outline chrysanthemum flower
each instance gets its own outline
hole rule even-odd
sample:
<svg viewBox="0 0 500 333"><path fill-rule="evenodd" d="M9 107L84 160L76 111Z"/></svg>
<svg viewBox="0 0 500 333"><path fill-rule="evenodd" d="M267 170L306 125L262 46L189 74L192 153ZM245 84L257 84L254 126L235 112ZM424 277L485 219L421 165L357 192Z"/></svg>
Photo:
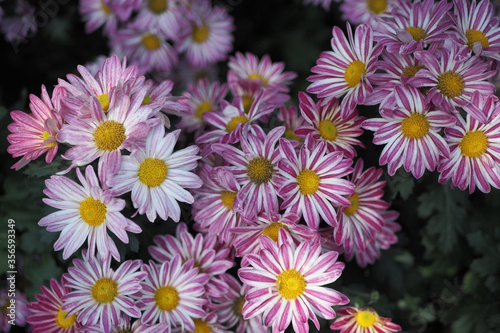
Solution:
<svg viewBox="0 0 500 333"><path fill-rule="evenodd" d="M197 318L193 319L195 327L194 331L188 331L191 333L203 332L204 333L231 333L231 331L227 330L221 324L215 311L208 309L205 315L201 318ZM171 333L183 333L187 331L181 325L176 327L172 328Z"/></svg>
<svg viewBox="0 0 500 333"><path fill-rule="evenodd" d="M234 209L234 203L236 196L240 189L240 186L232 173L220 167L214 168L208 164L203 164L198 174L203 181L203 186L194 194L195 200L193 204L193 219L200 224L200 229L205 230L210 234L217 235L219 241L230 245L235 235L229 229L241 225L241 219L238 213Z"/></svg>
<svg viewBox="0 0 500 333"><path fill-rule="evenodd" d="M344 158L343 152L327 152L326 143L321 142L313 149L307 141L298 152L295 151L291 142L285 139L280 139L280 150L282 158L279 167L283 180L278 193L284 200L280 209L286 209L303 217L310 228L318 229L320 222L320 217L330 225L337 226L336 207L351 205L347 197L353 194L354 184L347 180L342 178L351 172L352 160Z"/></svg>
<svg viewBox="0 0 500 333"><path fill-rule="evenodd" d="M56 279L51 279L50 284L50 288L43 286L41 287L42 293L35 296L38 301L27 304L31 312L26 321L33 326L33 333L45 333L49 332L54 333L78 333L81 326L79 322L76 320L77 314L74 314L68 317L66 311L61 310L63 303L62 298L72 290L70 288L60 283Z"/></svg>
<svg viewBox="0 0 500 333"><path fill-rule="evenodd" d="M113 239L108 235L108 230L117 236L124 244L129 242L127 231L134 233L141 233L141 228L131 220L124 217L120 212L125 206L125 200L116 198L107 190L102 189L92 166L87 166L84 177L78 168L76 172L81 185L64 176L53 176L45 182L47 188L43 192L50 198L43 198L44 203L60 210L43 217L38 224L47 227L47 231L52 232L62 231L54 246L55 251L63 249L63 258L67 259L81 247L87 239L90 256L93 256L96 250L102 259L110 255L119 262L120 256Z"/></svg>
<svg viewBox="0 0 500 333"><path fill-rule="evenodd" d="M341 115L344 119L348 115L353 112L357 104L363 104L366 98L373 90L371 83L371 76L375 71L377 58L384 48L380 43L373 47L373 36L372 29L368 26L364 24L357 27L353 38L351 26L347 24L348 40L339 27L333 27L333 37L331 41L332 51L326 51L321 54L314 67L310 71L316 74L311 76L307 79L313 83L307 88L307 92L315 94L320 98L328 99L344 97L341 103Z"/></svg>
<svg viewBox="0 0 500 333"><path fill-rule="evenodd" d="M245 297L246 301L242 310L244 319L249 319L262 313L265 326L273 326L273 331L283 332L292 323L295 332L303 333L309 331L308 319L312 320L319 331L318 315L326 319L332 319L336 316L332 306L337 305L346 305L349 301L346 296L332 289L322 286L334 282L341 274L345 263L337 262L338 252L328 252L321 255L321 247L319 243L302 242L297 248L288 237L285 231L281 230L277 243L266 237L261 237L262 249L259 255L249 254L247 258L251 266L238 269L238 274L243 283L251 287Z"/></svg>
<svg viewBox="0 0 500 333"><path fill-rule="evenodd" d="M286 129L284 135L285 138L292 141L294 140L298 142L302 142L304 140L296 135L295 136L294 130L305 124L305 119L298 113L295 105L290 105L289 107L283 106L279 109L278 120L283 122Z"/></svg>
<svg viewBox="0 0 500 333"><path fill-rule="evenodd" d="M170 331L168 325L164 323L153 325L147 325L142 323L141 319L136 319L133 324L130 317L124 314L122 314L119 318L118 322L111 329L110 333L156 333L160 332L169 333ZM98 324L92 326L88 325L81 328L79 332L90 333L102 333L102 327Z"/></svg>
<svg viewBox="0 0 500 333"><path fill-rule="evenodd" d="M133 23L145 30L157 28L164 34L164 36L170 39L174 39L178 37L179 21L182 20L182 12L178 0L150 0L148 1L141 1L139 10Z"/></svg>
<svg viewBox="0 0 500 333"><path fill-rule="evenodd" d="M5 333L9 333L12 327L15 326L24 327L26 324L26 317L30 314L28 306L28 302L25 295L20 290L16 289L14 298L11 295L12 291L7 289L5 286L0 289L0 330ZM12 325L11 318L7 314L15 314L14 325Z"/></svg>
<svg viewBox="0 0 500 333"><path fill-rule="evenodd" d="M185 52L187 58L193 66L200 67L226 59L228 54L232 49L233 38L232 33L234 29L233 20L228 14L226 9L222 7L211 7L209 3L204 5L194 6L189 10L185 12L185 16L181 22L180 32L177 44L177 48L179 52Z"/></svg>
<svg viewBox="0 0 500 333"><path fill-rule="evenodd" d="M379 21L378 18L391 12L394 7L401 6L401 2L397 0L351 0L349 1L342 1L339 8L342 13L342 19L354 25L364 24L365 23L375 29L378 28ZM312 0L316 2L320 0Z"/></svg>
<svg viewBox="0 0 500 333"><path fill-rule="evenodd" d="M385 20L379 20L382 26L378 31L374 33L374 38L378 43L383 44L388 52L393 53L411 53L423 49L431 43L441 42L451 37L448 31L452 27L452 22L447 14L453 5L445 0L437 2L433 0L402 1L398 2L399 10Z"/></svg>
<svg viewBox="0 0 500 333"><path fill-rule="evenodd" d="M442 184L451 178L453 184L463 190L469 187L470 193L474 192L477 186L479 190L486 193L490 191L490 185L496 188L500 188L500 136L499 132L500 124L500 105L493 96L487 98L473 99L473 103L481 110L484 110L487 121L484 125L468 115L465 121L461 116L456 116L456 122L455 126L445 129L446 140L450 146L450 158L442 159L438 167L440 174L439 180Z"/></svg>
<svg viewBox="0 0 500 333"><path fill-rule="evenodd" d="M300 109L303 117L306 123L295 130L294 134L300 137L304 138L308 135L317 142L325 142L329 152L336 151L340 151L344 153L347 158L352 158L357 154L354 145L364 146L362 142L356 138L363 134L361 127L362 122L367 118L358 116L358 112L355 110L346 117L342 119L338 99L333 98L326 102L322 100L315 104L310 96L303 92L299 92Z"/></svg>
<svg viewBox="0 0 500 333"><path fill-rule="evenodd" d="M343 245L346 257L349 261L355 248L362 252L366 247L366 243L371 242L375 239L375 234L380 231L385 221L380 213L390 207L388 203L382 199L384 192L385 181L379 181L382 174L382 169L377 169L373 167L363 170L363 160L359 159L349 180L355 184L354 193L348 198L352 205L344 208L339 214L338 225L335 229L334 236L335 240L338 245Z"/></svg>
<svg viewBox="0 0 500 333"><path fill-rule="evenodd" d="M378 145L385 145L379 160L380 165L388 164L388 171L391 176L395 174L397 169L403 166L407 172L411 172L416 178L420 178L426 170L434 171L441 158L449 156L449 150L443 138L439 133L443 127L453 126L455 120L449 113L442 111L429 111L430 106L426 103L425 98L416 88L400 86L395 86L396 105L395 109L385 109L379 110L383 118L374 118L366 120L363 124L364 128L375 132L373 142Z"/></svg>
<svg viewBox="0 0 500 333"><path fill-rule="evenodd" d="M132 191L132 200L134 207L138 209L139 214L145 214L152 223L158 215L164 220L171 218L177 223L180 218L180 208L178 201L182 202L193 203L193 197L185 188L199 188L202 184L201 179L190 171L197 167L197 160L201 157L197 156L198 146L191 146L174 152L174 147L180 134L180 130L165 134L165 129L163 125L158 125L151 129L146 141L146 148L134 150L131 155L122 157L122 167L116 176L112 178L109 184L113 192L119 195Z"/></svg>
<svg viewBox="0 0 500 333"><path fill-rule="evenodd" d="M82 251L83 260L73 259L73 267L68 268L68 272L63 275L64 285L74 290L63 296L63 304L61 310L67 312L67 316L77 315L77 320L84 325L93 325L100 324L104 333L111 332L112 327L117 324L122 313L134 318L138 318L142 315L131 296L141 290L141 281L145 278L146 272L138 271L142 262L138 260L134 261L128 260L124 262L115 270L110 268L111 256L102 260L92 256L86 251Z"/></svg>
<svg viewBox="0 0 500 333"><path fill-rule="evenodd" d="M106 35L112 35L116 31L118 23L121 21L126 21L130 16L137 0L122 0L118 1L114 0L92 0L88 1L79 1L79 10L83 20L85 23L85 30L88 35L98 29L99 27L104 26L103 31Z"/></svg>
<svg viewBox="0 0 500 333"><path fill-rule="evenodd" d="M371 308L358 308L350 306L338 308L337 313L338 316L334 323L331 324L330 329L335 330L340 330L340 333L383 333L400 332L401 328L398 324L392 323L390 318L385 318L381 317Z"/></svg>
<svg viewBox="0 0 500 333"><path fill-rule="evenodd" d="M194 319L203 317L206 313L203 307L208 301L204 296L205 292L204 285L208 282L209 278L208 274L198 272L198 268L193 266L194 260L190 259L182 265L182 259L180 255L175 255L172 260L164 262L159 266L151 260L148 265L143 265L142 269L148 274L145 280L142 284L142 289L138 297L138 305L142 312L142 323L153 325L157 323L163 323L167 325L169 329L180 325L184 330L195 331Z"/></svg>
<svg viewBox="0 0 500 333"><path fill-rule="evenodd" d="M63 124L63 119L59 113L60 107L60 98L63 93L60 89L56 89L51 100L44 85L42 85L41 99L30 93L30 108L33 114L27 114L22 111L12 111L10 114L15 123L8 124L8 129L11 133L6 137L10 144L7 150L14 158L22 156L22 159L15 163L12 167L18 170L25 166L31 161L46 153L45 162L51 163L58 151L58 145L56 136Z"/></svg>
<svg viewBox="0 0 500 333"><path fill-rule="evenodd" d="M465 46L460 46L453 44L450 50L443 48L439 59L429 51L419 51L415 53L415 56L425 68L418 71L413 78L408 79L408 84L417 88L430 87L427 96L427 101L431 101L436 105L440 106L446 111L452 111L457 107L464 106L470 102L473 92L477 90L486 95L493 93L495 89L494 85L486 80L494 76L495 71L490 70L490 64L484 62L479 58L475 56L470 56L470 50Z"/></svg>
<svg viewBox="0 0 500 333"><path fill-rule="evenodd" d="M25 0L17 0L14 4L15 15L3 17L0 23L0 30L4 35L7 42L12 43L12 45L19 45L19 42L25 40L28 35L31 37L35 35L37 31L37 23L35 19L35 14L36 8Z"/></svg>
<svg viewBox="0 0 500 333"><path fill-rule="evenodd" d="M476 54L495 59L500 61L500 29L498 17L494 13L494 5L489 0L475 1L470 2L461 0L453 0L455 16L452 16L458 36L453 36L460 42L468 46Z"/></svg>
<svg viewBox="0 0 500 333"><path fill-rule="evenodd" d="M234 203L236 210L249 219L263 211L278 211L278 206L277 187L279 182L278 163L282 157L276 146L277 142L284 132L286 128L280 126L273 129L266 135L258 125L255 129L255 135L251 133L240 139L241 150L229 144L221 144L217 143L212 145L213 151L222 156L230 165L225 168L233 173L240 184L241 188L237 195Z"/></svg>

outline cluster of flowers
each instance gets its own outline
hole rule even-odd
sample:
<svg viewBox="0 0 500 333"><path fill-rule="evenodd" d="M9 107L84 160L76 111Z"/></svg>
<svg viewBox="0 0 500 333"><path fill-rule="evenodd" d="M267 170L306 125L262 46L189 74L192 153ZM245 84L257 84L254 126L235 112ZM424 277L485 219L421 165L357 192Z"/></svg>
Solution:
<svg viewBox="0 0 500 333"><path fill-rule="evenodd" d="M127 57L130 62L136 65L141 73L152 72L156 74L167 74L176 67L180 58L182 65L178 71L194 67L200 69L210 68L216 62L227 59L227 55L232 49L232 42L233 20L224 7L217 6L213 7L210 0L124 0L83 0L79 2L81 15L86 23L86 32L90 33L101 27L103 32L109 39L109 45L112 53L122 57Z"/></svg>
<svg viewBox="0 0 500 333"><path fill-rule="evenodd" d="M21 41L30 36L34 35L38 30L35 18L35 14L36 8L24 0L16 1L12 3L12 7L7 11L1 6L2 0L0 2L0 31L4 36L5 40L12 43ZM7 7L6 4L3 5Z"/></svg>

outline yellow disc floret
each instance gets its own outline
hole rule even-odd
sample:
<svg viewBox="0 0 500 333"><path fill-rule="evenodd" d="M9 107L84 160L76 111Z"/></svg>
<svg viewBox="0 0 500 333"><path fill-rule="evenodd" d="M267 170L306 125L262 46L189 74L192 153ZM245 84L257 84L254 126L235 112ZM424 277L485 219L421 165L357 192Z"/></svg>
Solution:
<svg viewBox="0 0 500 333"><path fill-rule="evenodd" d="M267 78L257 73L253 73L248 76L248 78L251 80L260 80L260 85L263 86L263 87L268 85L269 81Z"/></svg>
<svg viewBox="0 0 500 333"><path fill-rule="evenodd" d="M263 157L256 157L249 161L247 168L247 176L249 177L250 181L257 185L260 185L268 182L271 180L274 173L274 167L272 163L267 159Z"/></svg>
<svg viewBox="0 0 500 333"><path fill-rule="evenodd" d="M156 14L160 14L164 12L168 9L168 0L149 0L148 3L148 8L153 12Z"/></svg>
<svg viewBox="0 0 500 333"><path fill-rule="evenodd" d="M312 170L308 169L303 169L299 174L296 179L297 179L297 183L299 187L299 191L304 195L312 195L318 190L320 182L320 178L318 174Z"/></svg>
<svg viewBox="0 0 500 333"><path fill-rule="evenodd" d="M466 133L461 140L459 144L459 148L461 149L461 153L465 156L471 158L475 158L480 156L484 154L488 148L489 142L487 137L483 131L477 130L475 131L471 131Z"/></svg>
<svg viewBox="0 0 500 333"><path fill-rule="evenodd" d="M96 147L101 150L108 151L113 151L118 149L126 138L124 126L120 123L113 121L105 121L98 126L95 131L93 136Z"/></svg>
<svg viewBox="0 0 500 333"><path fill-rule="evenodd" d="M211 102L209 101L203 101L197 106L196 111L196 118L201 119L199 120L203 119L203 114L207 112L212 111L213 108Z"/></svg>
<svg viewBox="0 0 500 333"><path fill-rule="evenodd" d="M227 209L232 210L237 193L235 192L223 190L223 191L220 192L220 198L223 204Z"/></svg>
<svg viewBox="0 0 500 333"><path fill-rule="evenodd" d="M402 121L401 126L401 131L403 135L407 138L412 139L418 139L426 136L430 128L429 122L425 115L420 113L414 112L409 116Z"/></svg>
<svg viewBox="0 0 500 333"><path fill-rule="evenodd" d="M156 50L161 47L161 41L158 36L155 35L150 33L145 34L142 39L142 44L144 47L145 48L152 51Z"/></svg>
<svg viewBox="0 0 500 333"><path fill-rule="evenodd" d="M71 327L75 324L77 314L74 314L70 316L67 316L68 312L61 310L60 306L55 318L56 323L60 328L65 329Z"/></svg>
<svg viewBox="0 0 500 333"><path fill-rule="evenodd" d="M248 118L245 116L236 116L231 119L226 126L225 130L229 133L235 130L238 124L243 124L248 122Z"/></svg>
<svg viewBox="0 0 500 333"><path fill-rule="evenodd" d="M108 303L112 303L115 299L118 294L118 286L117 282L109 278L102 278L97 280L93 286L91 291L93 299L100 304Z"/></svg>
<svg viewBox="0 0 500 333"><path fill-rule="evenodd" d="M373 311L369 309L362 309L356 313L356 317L355 318L358 325L363 328L367 328L372 327L377 320L377 314Z"/></svg>
<svg viewBox="0 0 500 333"><path fill-rule="evenodd" d="M344 78L349 88L353 88L357 86L361 81L363 76L366 72L366 68L364 63L358 60L356 60L349 64L345 70Z"/></svg>
<svg viewBox="0 0 500 333"><path fill-rule="evenodd" d="M89 197L81 202L80 205L79 210L82 220L91 226L95 227L101 225L105 220L107 212L107 206L99 200Z"/></svg>
<svg viewBox="0 0 500 333"><path fill-rule="evenodd" d="M179 303L180 299L177 290L172 286L162 286L156 290L154 298L157 305L160 310L165 311L171 311L176 308Z"/></svg>
<svg viewBox="0 0 500 333"><path fill-rule="evenodd" d="M367 7L369 11L376 15L379 15L386 11L387 7L387 0L367 0Z"/></svg>
<svg viewBox="0 0 500 333"><path fill-rule="evenodd" d="M461 96L465 88L465 84L464 80L460 74L453 71L447 71L438 76L437 87L443 96L450 98L455 98Z"/></svg>
<svg viewBox="0 0 500 333"><path fill-rule="evenodd" d="M107 112L109 108L109 97L107 93L103 94L102 94L98 96L97 97L97 98L101 105L104 112Z"/></svg>
<svg viewBox="0 0 500 333"><path fill-rule="evenodd" d="M158 186L163 183L167 176L168 172L168 168L165 162L162 160L154 158L147 158L140 166L138 172L138 177L141 182L149 187L154 187Z"/></svg>
<svg viewBox="0 0 500 333"><path fill-rule="evenodd" d="M485 48L489 47L489 41L488 39L482 31L473 29L468 29L465 34L467 39L467 44L470 49L473 49L474 43L479 42L480 42L483 48Z"/></svg>
<svg viewBox="0 0 500 333"><path fill-rule="evenodd" d="M284 298L288 300L293 300L297 298L303 294L306 288L307 283L303 275L298 271L294 269L290 269L282 272L277 278L276 285L277 283L277 289L280 295Z"/></svg>
<svg viewBox="0 0 500 333"><path fill-rule="evenodd" d="M406 27L405 30L410 33L410 34L415 41L419 41L425 39L427 35L426 34L425 30L419 27Z"/></svg>
<svg viewBox="0 0 500 333"><path fill-rule="evenodd" d="M348 198L348 199L350 202L350 206L346 207L344 211L344 214L348 216L350 216L356 213L359 207L359 195L356 193L355 193Z"/></svg>
<svg viewBox="0 0 500 333"><path fill-rule="evenodd" d="M210 28L206 25L202 25L200 26L196 26L193 28L192 37L195 43L202 43L206 41L208 39L210 32Z"/></svg>
<svg viewBox="0 0 500 333"><path fill-rule="evenodd" d="M405 67L402 72L402 75L408 78L414 77L416 73L421 69L425 68L425 66L421 65L410 65L406 67Z"/></svg>
<svg viewBox="0 0 500 333"><path fill-rule="evenodd" d="M332 121L328 120L321 120L318 125L318 130L321 137L322 138L326 140L333 141L336 139L338 133L335 125Z"/></svg>
<svg viewBox="0 0 500 333"><path fill-rule="evenodd" d="M282 227L283 228L288 231L288 228L282 223L278 221L274 222L273 222L268 226L262 230L262 235L266 236L272 239L274 242L278 242L279 231Z"/></svg>
<svg viewBox="0 0 500 333"><path fill-rule="evenodd" d="M195 331L189 333L210 333L212 332L212 328L204 321L202 319L196 318L194 319L193 319L195 326Z"/></svg>

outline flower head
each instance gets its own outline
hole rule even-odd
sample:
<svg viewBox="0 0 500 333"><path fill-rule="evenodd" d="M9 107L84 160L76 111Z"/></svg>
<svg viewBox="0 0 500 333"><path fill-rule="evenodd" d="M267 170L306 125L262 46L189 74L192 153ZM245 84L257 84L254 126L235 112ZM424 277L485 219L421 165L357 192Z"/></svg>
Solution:
<svg viewBox="0 0 500 333"><path fill-rule="evenodd" d="M337 313L338 316L334 323L329 327L333 330L340 330L340 333L383 333L400 332L401 328L398 324L392 323L390 318L385 318L381 317L371 308L358 308L350 306L338 308Z"/></svg>

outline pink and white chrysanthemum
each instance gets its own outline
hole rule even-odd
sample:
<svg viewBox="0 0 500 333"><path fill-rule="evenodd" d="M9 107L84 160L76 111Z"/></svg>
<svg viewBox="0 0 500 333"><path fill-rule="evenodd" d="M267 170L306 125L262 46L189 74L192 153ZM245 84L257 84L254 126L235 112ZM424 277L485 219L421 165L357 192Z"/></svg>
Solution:
<svg viewBox="0 0 500 333"><path fill-rule="evenodd" d="M81 324L76 320L77 314L74 314L68 317L66 311L61 310L63 303L62 298L72 290L68 287L54 279L50 279L50 288L43 286L41 287L42 293L35 296L38 301L27 304L31 312L26 321L33 326L33 333L80 333Z"/></svg>
<svg viewBox="0 0 500 333"><path fill-rule="evenodd" d="M72 166L81 166L89 164L99 158L98 167L99 177L104 184L120 170L121 164L121 152L124 148L130 151L137 148L140 141L146 137L151 127L159 123L159 119L152 118L148 120L150 113L140 109L146 93L145 88L130 98L121 90L116 90L111 93L109 110L105 112L101 104L96 97L91 100L90 107L91 118L69 118L67 123L63 125L56 137L58 141L74 145L63 156L63 158L72 161Z"/></svg>
<svg viewBox="0 0 500 333"><path fill-rule="evenodd" d="M118 1L114 0L92 0L88 1L79 1L79 10L83 20L85 23L85 30L87 34L89 34L97 30L99 27L104 26L103 31L106 35L111 35L115 33L117 28L118 23L128 20L134 8L134 4L138 0L122 0Z"/></svg>
<svg viewBox="0 0 500 333"><path fill-rule="evenodd" d="M29 36L32 37L36 34L38 28L35 16L36 8L28 2L24 0L19 0L14 3L15 16L4 16L0 22L0 30L3 34L7 42L11 43L16 51L18 50L17 46Z"/></svg>
<svg viewBox="0 0 500 333"><path fill-rule="evenodd" d="M5 333L9 333L12 327L15 326L24 327L26 324L26 318L30 315L30 311L28 307L28 302L26 297L24 293L17 289L14 290L15 295L16 296L12 297L12 290L6 287L2 287L0 290L0 330ZM15 319L12 319L9 315L13 313L15 314ZM12 325L12 321L14 321L14 325ZM10 285L9 281L6 283Z"/></svg>
<svg viewBox="0 0 500 333"><path fill-rule="evenodd" d="M354 250L363 251L366 249L366 243L374 241L377 232L380 232L384 224L384 220L381 214L384 210L389 209L389 204L381 198L384 194L383 188L387 182L379 180L382 175L382 169L377 169L373 167L363 170L364 165L363 160L359 159L349 180L355 184L354 193L348 198L352 205L344 208L339 214L338 219L339 223L333 234L337 245L342 245L345 252L346 258L350 259Z"/></svg>
<svg viewBox="0 0 500 333"><path fill-rule="evenodd" d="M234 209L234 203L236 196L240 189L240 186L235 177L232 173L220 167L215 168L205 163L200 169L198 174L203 181L203 186L194 194L195 200L192 207L194 221L199 224L201 230L206 230L208 234L217 235L220 242L227 244L231 244L235 234L231 232L231 228L241 225L241 219L238 213Z"/></svg>
<svg viewBox="0 0 500 333"><path fill-rule="evenodd" d="M108 230L124 243L129 243L127 232L140 233L141 229L137 224L120 213L125 206L125 200L116 198L107 190L102 189L92 166L87 166L84 177L78 168L76 172L81 185L71 179L64 176L53 176L45 182L46 186L44 193L49 197L42 199L44 203L59 210L44 217L37 223L41 226L46 227L48 232L62 232L54 245L54 250L58 251L64 248L63 259L67 259L81 247L87 239L90 256L94 256L96 250L102 260L110 255L120 262L120 256L117 248L113 240L108 233Z"/></svg>
<svg viewBox="0 0 500 333"><path fill-rule="evenodd" d="M197 167L197 161L200 157L197 154L199 150L197 146L190 146L174 152L174 147L180 134L180 130L165 134L165 129L163 125L159 125L152 128L147 138L145 148L134 150L130 155L122 157L122 166L117 175L110 180L109 184L113 192L120 195L131 191L133 206L138 209L139 214L146 214L149 221L154 222L157 216L164 220L171 218L177 223L180 218L180 209L179 202L193 203L194 197L185 189L202 187L202 180L191 171Z"/></svg>
<svg viewBox="0 0 500 333"><path fill-rule="evenodd" d="M159 265L150 260L149 265L143 265L142 270L148 273L145 280L142 284L142 289L136 297L138 298L138 306L143 313L141 319L143 323L153 325L157 323L166 324L169 330L176 326L181 326L183 330L194 331L195 329L194 319L203 317L207 312L202 308L207 302L204 286L209 281L209 276L204 273L199 273L198 267L194 267L194 260L191 259L184 263L180 255L176 255L169 261L164 262Z"/></svg>
<svg viewBox="0 0 500 333"><path fill-rule="evenodd" d="M479 55L495 59L500 61L500 33L499 18L494 13L494 5L489 0L475 1L470 2L461 0L453 0L455 14L452 18L455 24L454 26L459 36L454 35L458 42L468 46L473 51L475 55Z"/></svg>
<svg viewBox="0 0 500 333"><path fill-rule="evenodd" d="M181 21L180 32L176 47L179 52L184 53L191 64L196 67L202 67L215 62L225 60L228 54L233 48L232 44L233 40L232 31L234 30L233 19L228 14L226 9L222 7L211 7L209 3L204 5L194 6L189 10L184 13L185 17Z"/></svg>
<svg viewBox="0 0 500 333"><path fill-rule="evenodd" d="M207 309L206 314L201 318L197 318L193 319L195 327L194 331L189 331L194 333L196 332L219 333L232 333L228 330L221 324L215 311ZM172 328L172 333L183 333L187 331L181 326L176 327Z"/></svg>
<svg viewBox="0 0 500 333"><path fill-rule="evenodd" d="M122 313L118 321L111 330L110 333L157 333L159 332L170 333L169 326L163 323L154 325L147 325L142 323L141 319L136 319L132 324L130 317ZM92 326L88 325L81 328L79 332L86 333L102 333L102 327L98 324Z"/></svg>
<svg viewBox="0 0 500 333"><path fill-rule="evenodd" d="M383 17L386 14L390 13L395 7L401 6L400 1L396 0L351 0L349 1L342 1L342 2L339 8L342 13L342 19L354 25L365 24L365 23L375 29L379 29L379 17Z"/></svg>
<svg viewBox="0 0 500 333"><path fill-rule="evenodd" d="M349 206L350 202L346 197L353 195L354 183L342 178L352 172L352 160L345 158L343 152L329 152L325 142L320 142L314 149L307 141L297 153L289 140L280 139L280 149L282 160L279 165L279 171L283 179L278 193L284 200L280 208L303 216L308 226L314 229L318 229L320 222L320 218L333 227L337 225L336 207Z"/></svg>
<svg viewBox="0 0 500 333"><path fill-rule="evenodd" d="M197 136L203 133L206 126L206 123L203 116L206 112L219 111L220 107L220 103L226 95L228 90L227 84L221 84L218 82L210 82L207 78L198 81L195 85L191 84L188 87L188 91L184 92L183 97L185 97L184 101L188 111L181 113L181 120L177 125L179 128L184 129L188 132L196 131Z"/></svg>
<svg viewBox="0 0 500 333"><path fill-rule="evenodd" d="M452 111L457 107L461 107L469 103L473 93L477 90L486 95L494 93L495 89L494 85L486 80L495 75L495 71L490 70L490 64L482 61L479 57L471 56L469 48L465 46L459 46L454 43L450 49L442 49L441 56L439 59L429 51L420 51L415 53L415 56L425 68L418 71L413 78L408 79L408 84L418 88L429 87L427 95L427 101L431 101L436 105L441 107L446 111ZM481 122L485 119L479 119Z"/></svg>
<svg viewBox="0 0 500 333"><path fill-rule="evenodd" d="M390 318L384 318L379 316L376 311L371 308L358 308L350 306L338 308L337 311L337 317L334 323L331 324L330 329L335 330L340 330L340 333L383 333L400 332L401 328L398 324L392 323Z"/></svg>
<svg viewBox="0 0 500 333"><path fill-rule="evenodd" d="M347 158L352 158L357 155L354 145L358 145L364 148L364 144L356 138L363 134L361 127L362 122L367 118L359 117L357 109L350 113L346 117L342 118L338 99L333 98L328 101L319 100L316 104L310 96L303 92L299 92L300 109L303 117L306 123L295 130L294 134L300 137L304 138L309 135L317 142L325 142L329 152L336 151L340 151L344 153Z"/></svg>
<svg viewBox="0 0 500 333"><path fill-rule="evenodd" d="M341 103L341 117L345 118L354 111L357 104L363 104L366 98L373 90L371 83L371 77L377 68L376 66L377 58L384 48L380 43L373 47L373 34L372 30L368 25L364 24L357 27L353 38L351 26L347 24L348 40L339 27L333 27L333 37L331 41L332 51L326 51L321 54L314 67L310 71L316 73L308 78L311 83L307 89L307 93L312 93L327 101L332 98L339 98L344 96Z"/></svg>
<svg viewBox="0 0 500 333"><path fill-rule="evenodd" d="M56 137L64 122L59 112L60 108L60 98L64 92L56 88L51 99L44 85L42 85L41 99L30 93L30 108L33 114L27 114L22 111L12 111L10 114L14 122L8 125L8 130L12 133L7 136L10 145L6 150L15 158L23 156L19 161L15 163L12 167L18 170L25 166L31 161L46 153L45 162L51 163L58 151L58 144Z"/></svg>
<svg viewBox="0 0 500 333"><path fill-rule="evenodd" d="M180 223L177 228L176 237L169 235L162 236L158 235L153 238L155 245L147 248L153 259L160 263L171 261L176 255L180 255L183 262L192 259L194 260L193 264L203 272L209 275L210 279L206 288L208 295L217 295L224 291L228 287L216 281L217 277L224 273L235 264L231 261L226 259L229 254L229 248L225 247L216 250L217 242L217 235L207 235L197 234L195 238L188 232L186 224Z"/></svg>
<svg viewBox="0 0 500 333"><path fill-rule="evenodd" d="M249 133L245 136L242 136L240 142L241 150L229 144L223 144L217 143L212 145L213 151L222 156L230 166L225 167L229 171L233 173L236 179L240 184L241 188L236 196L234 204L237 212L241 213L245 218L251 218L263 211L278 211L278 201L277 190L279 183L278 163L282 158L279 150L276 146L280 137L284 134L285 128L281 126L273 129L266 135L260 127L255 127L255 134Z"/></svg>
<svg viewBox="0 0 500 333"><path fill-rule="evenodd" d="M425 96L417 89L412 87L396 86L395 93L396 105L394 109L383 109L379 111L383 118L374 118L366 120L363 124L364 128L375 132L373 142L378 145L385 145L379 160L380 165L388 164L388 172L392 177L402 165L407 172L411 172L415 178L419 178L424 174L425 170L434 171L441 158L449 156L449 148L440 132L442 128L453 126L455 119L446 111L430 111L430 106L425 100Z"/></svg>
<svg viewBox="0 0 500 333"><path fill-rule="evenodd" d="M263 212L257 216L255 220L248 221L248 224L231 229L231 232L234 233L236 238L233 244L236 251L236 256L243 257L251 253L258 254L262 248L259 239L264 236L268 237L277 242L280 229L284 229L292 238L297 245L304 241L312 241L317 235L317 230L304 225L299 224L300 217L294 213L286 212L283 215L276 212ZM242 266L244 265L242 261Z"/></svg>
<svg viewBox="0 0 500 333"><path fill-rule="evenodd" d="M450 158L442 159L438 167L440 174L439 180L442 184L451 178L453 184L463 190L469 187L470 194L475 191L476 187L482 192L486 193L490 191L490 185L496 188L500 188L500 136L499 132L500 124L500 104L494 96L490 96L487 98L482 98L476 93L472 103L477 108L484 111L487 122L484 125L468 115L465 121L461 116L456 116L457 120L455 126L445 129L445 136L450 148Z"/></svg>
<svg viewBox="0 0 500 333"><path fill-rule="evenodd" d="M103 260L89 255L88 251L82 251L83 260L73 259L73 267L68 268L68 273L63 274L63 281L66 287L72 288L72 291L63 296L62 311L66 311L68 317L77 314L77 320L84 325L93 325L100 324L104 333L109 333L118 322L121 315L125 314L134 318L139 318L141 314L132 296L141 290L141 281L145 278L146 273L138 270L141 266L142 261L138 260L133 261L129 260L125 261L115 271L110 266L111 260L109 256Z"/></svg>
<svg viewBox="0 0 500 333"><path fill-rule="evenodd" d="M134 23L146 30L157 28L169 39L174 39L178 37L179 21L182 20L182 11L179 5L179 0L151 0L149 1L141 1L137 16L134 21Z"/></svg>
<svg viewBox="0 0 500 333"><path fill-rule="evenodd" d="M394 54L399 53L407 54L422 50L432 43L440 43L451 37L449 31L453 23L447 14L453 6L445 0L437 2L433 0L411 1L401 1L398 3L402 8L394 12L388 19L379 21L382 25L381 29L374 33L374 39L379 43L384 45L387 51Z"/></svg>
<svg viewBox="0 0 500 333"><path fill-rule="evenodd" d="M278 120L284 122L285 129L284 137L290 140L294 140L298 142L302 142L304 140L293 133L297 128L305 124L305 119L298 113L295 105L290 105L289 107L283 106L279 109Z"/></svg>
<svg viewBox="0 0 500 333"><path fill-rule="evenodd" d="M264 325L273 327L273 331L282 332L292 323L294 332L304 333L309 331L308 319L312 320L319 331L318 315L326 319L332 319L336 316L332 306L337 305L346 305L349 301L346 296L334 290L323 286L337 280L344 268L344 263L336 261L339 253L331 251L321 255L321 245L317 242L303 242L297 247L288 237L285 231L281 229L277 243L266 237L261 237L262 249L259 255L249 254L247 258L251 266L238 269L238 274L243 283L251 287L245 297L246 301L242 310L243 318L247 319L262 314Z"/></svg>
<svg viewBox="0 0 500 333"><path fill-rule="evenodd" d="M268 333L268 328L262 324L262 315L257 315L247 320L243 319L242 310L245 300L245 294L249 291L250 287L246 285L242 285L239 280L229 274L223 274L220 278L228 285L229 289L218 297L212 297L213 302L210 307L217 311L219 321L229 328L236 326L235 331L237 333L251 332L254 333Z"/></svg>

